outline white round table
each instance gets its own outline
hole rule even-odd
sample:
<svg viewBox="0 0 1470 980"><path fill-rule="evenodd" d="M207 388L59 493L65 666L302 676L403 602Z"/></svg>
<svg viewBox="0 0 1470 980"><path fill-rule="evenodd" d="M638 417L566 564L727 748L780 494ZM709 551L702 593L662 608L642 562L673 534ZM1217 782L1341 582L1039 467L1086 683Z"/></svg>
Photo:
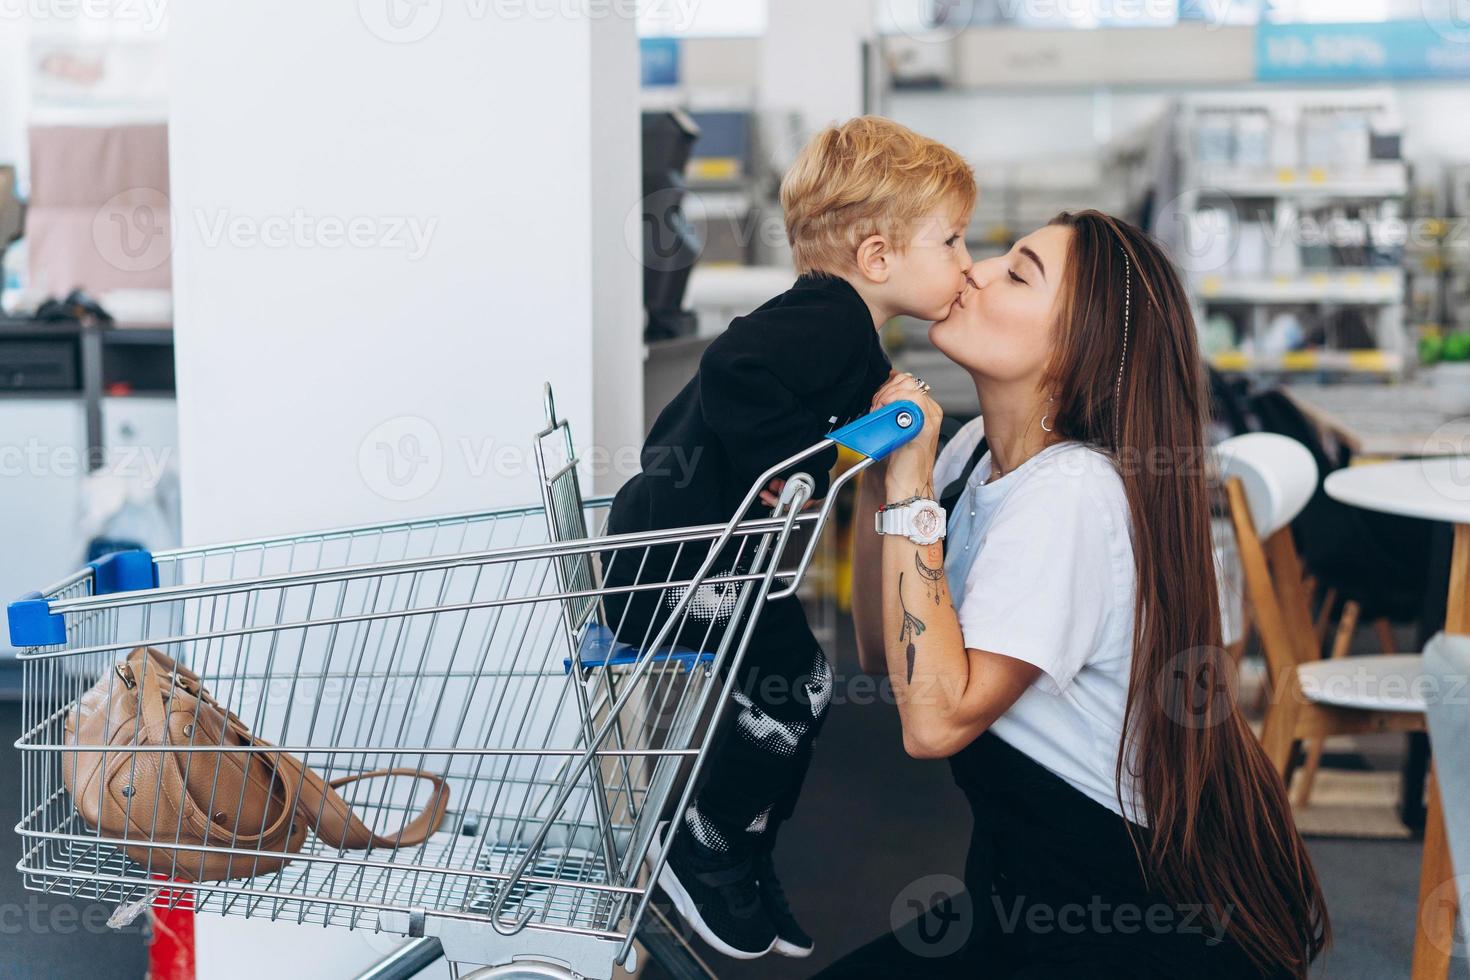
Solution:
<svg viewBox="0 0 1470 980"><path fill-rule="evenodd" d="M1324 482L1325 493L1340 502L1370 510L1455 524L1445 630L1450 633L1470 634L1470 457L1461 456L1352 466L1330 474ZM1431 776L1420 887L1420 904L1412 973L1413 979L1447 977L1452 946L1445 933L1445 921L1453 923L1456 912L1452 906L1456 891L1453 887L1440 911L1448 911L1448 919L1432 919L1426 911L1454 876L1437 784Z"/></svg>
<svg viewBox="0 0 1470 980"><path fill-rule="evenodd" d="M1336 471L1327 477L1323 488L1329 496L1344 503L1370 510L1463 525L1470 524L1470 456L1401 461L1353 466Z"/></svg>

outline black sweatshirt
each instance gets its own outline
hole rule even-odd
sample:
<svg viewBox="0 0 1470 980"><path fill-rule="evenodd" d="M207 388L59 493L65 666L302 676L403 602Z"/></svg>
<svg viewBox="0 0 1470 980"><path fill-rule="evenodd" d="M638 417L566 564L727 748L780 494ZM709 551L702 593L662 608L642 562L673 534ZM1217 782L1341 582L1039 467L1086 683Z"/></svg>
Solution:
<svg viewBox="0 0 1470 980"><path fill-rule="evenodd" d="M737 318L705 351L695 376L659 414L640 454L641 472L622 488L613 504L610 528L616 533L726 522L759 475L774 464L818 442L834 428L867 413L873 395L891 373L869 310L854 288L841 278L808 275L749 315ZM825 496L837 450L831 449L799 466L817 481L815 497Z"/></svg>
<svg viewBox="0 0 1470 980"><path fill-rule="evenodd" d="M891 370L866 303L849 283L837 277L805 275L788 290L744 317L739 317L706 349L695 376L659 414L640 454L641 472L622 487L614 499L607 529L615 534L727 522L757 478L771 466L819 442L833 429L867 413L872 398ZM667 580L672 570L673 545L651 549L646 559L631 552L604 555L605 583L614 586ZM638 643L657 605L654 593L641 593L625 616L620 596L607 601L609 618L625 641ZM791 469L811 474L816 484L814 497L826 496L837 449L831 448ZM702 547L685 547L678 563L679 578L690 576L708 552ZM767 515L770 509L757 500L745 517Z"/></svg>

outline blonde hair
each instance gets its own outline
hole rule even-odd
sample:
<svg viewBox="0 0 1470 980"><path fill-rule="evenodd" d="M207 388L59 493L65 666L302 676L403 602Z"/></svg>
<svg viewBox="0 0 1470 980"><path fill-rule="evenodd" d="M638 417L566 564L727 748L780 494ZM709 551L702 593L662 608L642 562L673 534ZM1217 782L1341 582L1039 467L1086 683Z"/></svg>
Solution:
<svg viewBox="0 0 1470 980"><path fill-rule="evenodd" d="M884 117L861 116L820 132L803 149L781 183L780 198L797 273L843 273L854 267L857 246L874 234L885 235L901 251L909 244L915 222L947 205L959 216L973 208L977 193L973 172L963 158L947 147Z"/></svg>

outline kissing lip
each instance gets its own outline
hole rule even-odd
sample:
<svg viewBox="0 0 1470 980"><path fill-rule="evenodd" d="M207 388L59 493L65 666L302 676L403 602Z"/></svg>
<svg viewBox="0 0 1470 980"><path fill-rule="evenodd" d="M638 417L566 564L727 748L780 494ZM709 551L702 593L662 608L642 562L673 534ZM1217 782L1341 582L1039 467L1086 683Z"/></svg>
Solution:
<svg viewBox="0 0 1470 980"><path fill-rule="evenodd" d="M951 305L958 305L964 309L964 295L971 289L978 289L978 287L969 275L965 273L964 278L964 286L958 291L954 300Z"/></svg>

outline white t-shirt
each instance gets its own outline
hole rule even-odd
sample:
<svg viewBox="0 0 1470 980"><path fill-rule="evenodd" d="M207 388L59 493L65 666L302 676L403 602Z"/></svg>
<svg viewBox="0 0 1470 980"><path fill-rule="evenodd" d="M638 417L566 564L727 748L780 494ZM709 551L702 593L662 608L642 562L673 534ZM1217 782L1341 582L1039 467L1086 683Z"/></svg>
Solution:
<svg viewBox="0 0 1470 980"><path fill-rule="evenodd" d="M1002 739L1095 800L1122 814L1114 781L1131 668L1136 580L1128 507L1121 478L1107 455L1080 443L1064 442L1049 447L992 483L986 484L992 466L989 452L978 462L948 520L945 566L966 647L1013 657L1041 668L1042 674L991 728ZM984 432L978 418L962 428L941 453L936 464L934 487L940 492L958 478ZM1125 770L1122 790L1128 818L1143 824L1135 786Z"/></svg>

